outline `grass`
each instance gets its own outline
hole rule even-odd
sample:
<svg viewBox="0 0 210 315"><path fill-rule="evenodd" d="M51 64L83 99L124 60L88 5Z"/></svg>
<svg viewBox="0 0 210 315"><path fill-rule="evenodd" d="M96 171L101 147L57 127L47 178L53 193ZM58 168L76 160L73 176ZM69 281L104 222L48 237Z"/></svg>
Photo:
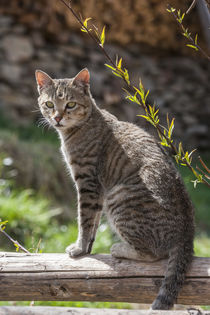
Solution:
<svg viewBox="0 0 210 315"><path fill-rule="evenodd" d="M196 237L194 241L194 246L195 254L196 256L205 257L210 257L210 238L205 234L201 234Z"/></svg>
<svg viewBox="0 0 210 315"><path fill-rule="evenodd" d="M69 307L88 308L102 308L121 309L132 309L132 305L128 303L116 302L91 302L71 301L67 302L63 301L59 302L47 301L35 301L34 304L36 306L48 306L65 307ZM23 302L17 301L19 302L0 302L0 306L15 306L13 305L22 306L29 306L31 302L32 301L27 301Z"/></svg>

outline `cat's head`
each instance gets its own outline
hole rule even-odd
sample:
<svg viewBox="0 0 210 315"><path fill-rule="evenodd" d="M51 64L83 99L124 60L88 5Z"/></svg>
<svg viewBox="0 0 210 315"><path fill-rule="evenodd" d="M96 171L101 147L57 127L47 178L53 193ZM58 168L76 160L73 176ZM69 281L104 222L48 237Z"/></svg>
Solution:
<svg viewBox="0 0 210 315"><path fill-rule="evenodd" d="M74 78L68 79L52 79L49 75L42 71L38 70L35 73L37 83L38 87L39 96L38 101L41 112L45 119L54 127L59 130L69 129L70 128L81 125L87 120L91 113L92 109L92 105L91 96L89 88L89 82L90 78L89 71L85 68L77 74Z"/></svg>

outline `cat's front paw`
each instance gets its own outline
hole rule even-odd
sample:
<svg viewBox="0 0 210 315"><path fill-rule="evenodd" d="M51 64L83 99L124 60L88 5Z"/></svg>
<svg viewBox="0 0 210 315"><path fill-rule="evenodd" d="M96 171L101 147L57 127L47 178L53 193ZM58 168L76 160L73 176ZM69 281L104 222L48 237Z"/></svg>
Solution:
<svg viewBox="0 0 210 315"><path fill-rule="evenodd" d="M65 249L67 250L65 250L67 254L69 254L70 257L74 257L84 255L86 254L86 251L81 248L75 243L70 245Z"/></svg>

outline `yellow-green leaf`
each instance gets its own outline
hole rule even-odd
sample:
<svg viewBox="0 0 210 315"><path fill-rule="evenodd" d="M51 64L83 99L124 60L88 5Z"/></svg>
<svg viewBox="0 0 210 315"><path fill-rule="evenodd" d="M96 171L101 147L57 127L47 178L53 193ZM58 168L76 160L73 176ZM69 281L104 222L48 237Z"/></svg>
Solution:
<svg viewBox="0 0 210 315"><path fill-rule="evenodd" d="M105 26L104 26L101 33L100 38L101 46L103 47L104 46L105 38Z"/></svg>
<svg viewBox="0 0 210 315"><path fill-rule="evenodd" d="M107 64L105 64L105 66L113 70L115 70L117 69Z"/></svg>
<svg viewBox="0 0 210 315"><path fill-rule="evenodd" d="M4 221L0 221L0 227L6 225L8 222L8 220Z"/></svg>
<svg viewBox="0 0 210 315"><path fill-rule="evenodd" d="M195 39L195 44L197 45L198 34L196 34Z"/></svg>
<svg viewBox="0 0 210 315"><path fill-rule="evenodd" d="M117 64L117 68L120 69L121 69L122 63L122 58L120 58L119 62Z"/></svg>
<svg viewBox="0 0 210 315"><path fill-rule="evenodd" d="M112 71L113 74L121 78L122 78L122 74L118 72L114 71Z"/></svg>
<svg viewBox="0 0 210 315"><path fill-rule="evenodd" d="M84 22L83 21L83 25L87 28L87 25L88 21L92 19L93 18L86 18Z"/></svg>
<svg viewBox="0 0 210 315"><path fill-rule="evenodd" d="M86 18L83 23L83 25L81 29L81 31L86 32L87 34L88 25L87 25L89 20L91 20L91 18ZM91 29L88 30L91 31Z"/></svg>
<svg viewBox="0 0 210 315"><path fill-rule="evenodd" d="M129 85L130 85L129 74L127 69L125 67L124 72L124 77L126 81L128 84ZM137 94L137 93L136 92L136 94Z"/></svg>
<svg viewBox="0 0 210 315"><path fill-rule="evenodd" d="M194 45L188 44L185 46L187 46L196 50L197 52L198 50L198 48Z"/></svg>
<svg viewBox="0 0 210 315"><path fill-rule="evenodd" d="M16 248L17 253L19 250L19 245L15 243L14 244L14 245Z"/></svg>

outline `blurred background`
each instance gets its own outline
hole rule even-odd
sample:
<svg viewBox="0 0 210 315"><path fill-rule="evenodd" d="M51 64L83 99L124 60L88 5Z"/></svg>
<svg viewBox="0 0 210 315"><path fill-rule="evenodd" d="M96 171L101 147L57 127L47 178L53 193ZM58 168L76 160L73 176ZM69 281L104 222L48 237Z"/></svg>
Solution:
<svg viewBox="0 0 210 315"><path fill-rule="evenodd" d="M8 220L6 231L32 252L63 252L66 246L75 240L77 235L76 212L76 196L72 181L67 174L59 149L58 137L54 131L39 125L40 116L37 105L37 91L34 73L36 69L43 70L54 78L74 77L82 68L87 67L91 74L91 91L98 105L113 113L120 119L134 122L153 133L153 129L143 119L136 116L142 113L138 106L126 101L121 82L104 65L107 61L90 38L80 31L80 25L59 0L38 0L34 1L22 0L1 0L0 9L0 217L3 221ZM175 129L174 133L176 141L182 141L187 151L197 148L197 155L201 154L208 167L210 163L210 93L209 88L210 66L208 60L204 59L201 54L186 46L186 42L172 16L166 10L167 1L151 0L87 0L72 0L72 6L83 18L92 17L93 22L100 30L106 24L106 40L105 47L114 60L116 55L123 58L123 64L129 71L132 83L138 84L140 77L145 87L150 90L149 103L154 103L159 107L162 124L166 123L166 114L175 118ZM210 189L199 184L195 190L191 181L194 177L183 166L180 170L196 208L196 231L195 250L197 255L210 256ZM199 44L207 51L209 47L209 20L202 17L203 10L199 0L197 6L184 18L184 23L194 35L198 33ZM103 217L94 247L93 252L109 252L110 245L116 240ZM171 0L171 5L184 12L189 8L191 1ZM0 250L6 251L15 250L14 246L0 233ZM94 306L107 306L116 307L116 305L96 302ZM131 307L120 303L117 307ZM82 303L84 307L94 303ZM67 305L82 305L75 302Z"/></svg>

